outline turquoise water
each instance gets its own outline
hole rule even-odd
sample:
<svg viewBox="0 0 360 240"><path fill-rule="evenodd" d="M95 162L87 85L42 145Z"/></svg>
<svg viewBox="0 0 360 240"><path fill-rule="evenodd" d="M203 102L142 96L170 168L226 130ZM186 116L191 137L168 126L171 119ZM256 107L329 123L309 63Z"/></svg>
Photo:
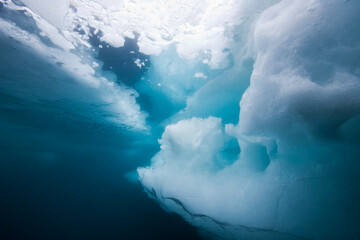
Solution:
<svg viewBox="0 0 360 240"><path fill-rule="evenodd" d="M84 104L78 101L46 100L38 100L44 92L49 94L62 88L60 81L68 76L44 61L40 57L7 38L1 35L0 46L1 51L0 64L0 183L1 239L199 239L196 229L174 214L167 214L154 200L150 200L140 184L131 182L126 176L127 172L135 171L138 166L147 166L151 157L160 149L155 136L131 131L124 128L103 124L86 119L82 114ZM142 73L130 72L128 76L129 82L138 80ZM123 69L115 69L116 72L124 75ZM127 59L115 59L118 63ZM106 64L114 63L105 59ZM112 54L108 53L106 57L110 58Z"/></svg>

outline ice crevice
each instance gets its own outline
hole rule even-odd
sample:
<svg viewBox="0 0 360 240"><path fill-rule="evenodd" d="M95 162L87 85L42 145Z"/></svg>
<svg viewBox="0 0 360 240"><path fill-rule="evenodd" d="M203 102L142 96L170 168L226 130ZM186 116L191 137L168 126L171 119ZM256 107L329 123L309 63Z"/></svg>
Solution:
<svg viewBox="0 0 360 240"><path fill-rule="evenodd" d="M219 221L212 217L208 216L205 214L198 213L194 213L188 210L184 204L178 199L173 197L157 196L156 192L153 188L150 193L154 199L160 201L160 203L169 200L176 204L182 211L186 212L189 217L193 220L191 221L196 221L196 219L200 219L214 223L226 232L231 234L232 231L231 228L236 228L245 234L250 234L258 233L262 235L261 237L266 237L266 235L270 235L267 237L275 237L278 239L302 240L306 240L307 239L295 235L279 232L275 230L271 229L260 229L248 227L241 225L233 225L225 222ZM240 236L234 236L232 238L236 239Z"/></svg>

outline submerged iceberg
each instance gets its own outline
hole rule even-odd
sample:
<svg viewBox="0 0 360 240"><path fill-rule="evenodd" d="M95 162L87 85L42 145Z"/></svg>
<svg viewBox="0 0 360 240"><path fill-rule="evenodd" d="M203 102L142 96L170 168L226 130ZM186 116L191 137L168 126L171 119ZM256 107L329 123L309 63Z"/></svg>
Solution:
<svg viewBox="0 0 360 240"><path fill-rule="evenodd" d="M211 117L182 120L166 127L160 142L161 150L153 159L152 166L138 170L141 181L151 196L157 199L167 208L180 214L191 223L215 234L220 238L239 239L355 239L359 234L359 178L357 173L359 169L359 130L360 90L359 73L360 39L359 16L360 4L356 2L324 1L282 1L263 12L255 22L251 38L247 44L253 44L256 53L249 86L241 98L238 124L221 124L221 119ZM239 157L229 160L231 137L236 138L240 148ZM210 93L197 99L199 105L213 97ZM216 87L221 88L226 79L221 80ZM241 60L241 55L234 63L234 69ZM215 96L218 101L222 102L222 96ZM237 82L244 81L239 75Z"/></svg>
<svg viewBox="0 0 360 240"><path fill-rule="evenodd" d="M66 77L42 86L32 85L25 79L23 83L30 87L21 92L9 81L4 89L19 98L30 98L34 101L60 101L68 111L81 113L87 119L124 127L147 134L151 131L156 138L161 132L160 151L152 158L150 166L137 168L139 179L150 197L156 199L166 210L180 214L189 223L199 228L204 235L216 239L355 239L360 237L360 194L359 177L360 161L360 1L323 0L199 1L183 0L179 1L101 0L85 1L81 0L45 1L41 4L34 0L10 1L0 0L0 48L34 52L51 67L66 73ZM120 78L110 71L105 71L101 61L97 56L108 48L113 49L124 48L132 38L139 47L128 52L133 65L143 74L130 83L125 75ZM16 58L4 61L3 66L13 66L20 62ZM77 102L80 107L68 106L64 100ZM11 74L2 78L11 79Z"/></svg>

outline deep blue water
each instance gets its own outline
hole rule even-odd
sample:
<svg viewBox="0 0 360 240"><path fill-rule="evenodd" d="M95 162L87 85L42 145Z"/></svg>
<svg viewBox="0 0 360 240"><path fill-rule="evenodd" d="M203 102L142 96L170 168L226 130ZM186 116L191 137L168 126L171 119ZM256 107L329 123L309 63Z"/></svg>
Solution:
<svg viewBox="0 0 360 240"><path fill-rule="evenodd" d="M140 185L129 181L125 176L129 172L134 171L139 166L149 165L151 157L159 150L157 139L158 135L132 132L121 128L86 119L87 114L95 108L82 112L84 107L81 101L52 100L40 99L44 93L56 95L57 91L64 89L62 80L70 77L45 62L38 56L1 35L0 47L2 52L0 63L0 156L0 239L199 239L196 229L184 221L180 216L168 213L148 197ZM111 59L109 51L99 52L99 59L104 61L104 71L113 63L129 60L121 54L122 50L118 49ZM126 79L122 68L115 68L114 72L130 85L137 81L141 74L130 70Z"/></svg>
<svg viewBox="0 0 360 240"><path fill-rule="evenodd" d="M34 139L28 136L25 143L15 141L10 144L4 144L5 139L2 131L0 162L0 184L1 239L176 239L197 239L196 230L188 225L178 216L166 213L153 201L147 197L140 186L131 183L123 177L126 171L134 168L136 161L142 161L133 156L128 156L113 147L109 149L97 149L90 145L79 142L73 143L77 147L69 146L69 142L61 146L63 140L57 140L55 144L39 144L35 150L31 143ZM147 154L151 154L153 150L149 149Z"/></svg>

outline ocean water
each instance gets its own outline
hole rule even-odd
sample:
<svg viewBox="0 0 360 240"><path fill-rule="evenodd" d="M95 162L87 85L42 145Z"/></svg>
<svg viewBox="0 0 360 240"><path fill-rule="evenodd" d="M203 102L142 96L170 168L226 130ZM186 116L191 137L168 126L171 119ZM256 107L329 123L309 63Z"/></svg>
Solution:
<svg viewBox="0 0 360 240"><path fill-rule="evenodd" d="M32 144L21 144L16 141L11 144L3 145L2 138L1 159L1 239L8 239L199 239L196 230L187 224L178 216L164 212L154 201L148 198L140 186L130 183L123 176L126 170L130 170L135 166L130 162L138 159L130 157L120 151L112 149L96 149L87 143L75 142L76 147L70 147L61 140L51 140L54 144L37 143L32 137L28 136ZM33 148L33 144L38 144L37 150ZM50 141L47 137L44 141Z"/></svg>
<svg viewBox="0 0 360 240"><path fill-rule="evenodd" d="M0 93L1 104L0 129L0 187L1 239L200 239L195 228L183 221L180 216L167 213L153 200L148 198L140 184L131 182L131 177L126 177L129 172L135 171L138 166L147 166L151 157L160 149L155 136L133 132L123 128L90 122L82 122L81 116L68 115L68 104L55 101L32 102L38 100L35 91L37 87L52 88L49 78L64 78L64 74L55 69L33 53L11 46L11 39L1 36L0 46L1 50L0 67L2 87ZM126 62L126 58L122 55L107 53L100 52L99 56L105 63L104 68L115 62ZM129 86L139 79L143 73L113 69L128 80ZM21 91L21 97L16 97L17 91ZM131 51L131 46L126 52ZM127 76L124 72L129 72Z"/></svg>

